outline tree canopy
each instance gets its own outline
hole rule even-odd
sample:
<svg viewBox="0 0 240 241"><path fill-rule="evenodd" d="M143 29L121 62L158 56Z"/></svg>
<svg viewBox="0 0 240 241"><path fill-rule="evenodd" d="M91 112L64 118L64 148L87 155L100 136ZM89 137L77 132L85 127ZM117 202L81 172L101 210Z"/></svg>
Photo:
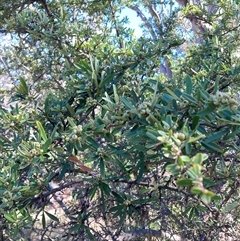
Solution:
<svg viewBox="0 0 240 241"><path fill-rule="evenodd" d="M2 85L0 92L1 101L0 110L0 240L170 240L238 240L240 225L240 181L240 126L239 91L240 63L239 59L240 41L239 2L232 0L215 1L211 0L163 0L93 0L89 1L81 0L2 0L0 4L0 34L11 39L11 45L1 46L0 65L1 80L11 86ZM141 21L143 33L142 37L136 37L133 30L128 27L128 19L122 17L125 9L131 9Z"/></svg>

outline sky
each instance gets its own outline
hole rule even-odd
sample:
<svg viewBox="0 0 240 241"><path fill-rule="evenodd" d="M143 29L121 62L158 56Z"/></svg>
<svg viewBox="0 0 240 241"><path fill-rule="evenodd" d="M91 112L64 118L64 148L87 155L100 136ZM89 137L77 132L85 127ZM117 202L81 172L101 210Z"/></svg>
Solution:
<svg viewBox="0 0 240 241"><path fill-rule="evenodd" d="M141 19L138 17L137 16L136 12L128 8L124 8L126 9L123 9L121 15L120 15L123 19L126 15L128 17L129 21L128 27L132 29L134 29L136 37L140 37L142 35L142 31L139 25L141 24Z"/></svg>

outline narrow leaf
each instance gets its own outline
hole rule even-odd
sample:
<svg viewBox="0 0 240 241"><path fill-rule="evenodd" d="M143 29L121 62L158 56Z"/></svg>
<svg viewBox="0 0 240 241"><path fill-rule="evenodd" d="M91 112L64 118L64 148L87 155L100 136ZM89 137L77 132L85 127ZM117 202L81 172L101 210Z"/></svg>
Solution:
<svg viewBox="0 0 240 241"><path fill-rule="evenodd" d="M178 181L176 182L178 186L191 186L193 184L191 179L178 179L180 180L176 180Z"/></svg>
<svg viewBox="0 0 240 241"><path fill-rule="evenodd" d="M186 83L186 92L187 94L191 94L192 92L192 81L190 76L188 74L185 79Z"/></svg>
<svg viewBox="0 0 240 241"><path fill-rule="evenodd" d="M59 222L59 219L54 215L46 211L45 212L49 218L56 222Z"/></svg>
<svg viewBox="0 0 240 241"><path fill-rule="evenodd" d="M42 125L39 121L36 121L36 123L38 130L40 133L42 139L46 142L48 138L47 137L46 133Z"/></svg>
<svg viewBox="0 0 240 241"><path fill-rule="evenodd" d="M13 223L15 223L15 221L12 217L12 215L11 217L8 213L4 213L4 217L9 221Z"/></svg>
<svg viewBox="0 0 240 241"><path fill-rule="evenodd" d="M47 151L49 147L52 143L52 138L48 138L44 144L43 147L43 152L47 152Z"/></svg>
<svg viewBox="0 0 240 241"><path fill-rule="evenodd" d="M43 211L42 218L42 224L44 231L46 228L46 221L44 212Z"/></svg>
<svg viewBox="0 0 240 241"><path fill-rule="evenodd" d="M103 159L101 157L100 161L99 166L100 164L100 173L102 177L105 176L105 164Z"/></svg>

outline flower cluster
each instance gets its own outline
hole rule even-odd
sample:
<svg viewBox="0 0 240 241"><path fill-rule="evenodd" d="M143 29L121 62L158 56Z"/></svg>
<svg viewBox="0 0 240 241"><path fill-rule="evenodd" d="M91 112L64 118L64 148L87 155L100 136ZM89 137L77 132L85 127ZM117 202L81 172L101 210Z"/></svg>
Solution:
<svg viewBox="0 0 240 241"><path fill-rule="evenodd" d="M234 111L236 111L238 108L239 103L238 102L231 93L217 91L215 95L212 95L212 99L213 103L217 106L223 106L221 105L228 106L229 106L230 109Z"/></svg>
<svg viewBox="0 0 240 241"><path fill-rule="evenodd" d="M145 116L150 114L151 112L151 108L150 110L151 106L151 103L149 102L144 102L139 104L137 109L138 113L138 117L141 118Z"/></svg>
<svg viewBox="0 0 240 241"><path fill-rule="evenodd" d="M159 135L157 139L163 144L162 152L163 151L164 156L175 159L179 156L181 155L181 151L182 145L186 138L184 133L179 132L173 133L175 134L168 133L162 132L164 131L159 131L160 137Z"/></svg>
<svg viewBox="0 0 240 241"><path fill-rule="evenodd" d="M69 134L71 135L65 135L64 134L63 139L68 142L70 141L70 142L74 140L81 140L81 136L83 128L82 125L77 125L79 126L74 126L71 133Z"/></svg>
<svg viewBox="0 0 240 241"><path fill-rule="evenodd" d="M89 106L95 106L97 104L97 100L92 98L93 97L88 97L86 101L86 105Z"/></svg>

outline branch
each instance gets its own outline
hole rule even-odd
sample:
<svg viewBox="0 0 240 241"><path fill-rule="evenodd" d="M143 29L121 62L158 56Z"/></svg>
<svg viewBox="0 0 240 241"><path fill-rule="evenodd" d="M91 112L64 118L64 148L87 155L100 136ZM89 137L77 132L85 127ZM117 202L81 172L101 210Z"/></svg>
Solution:
<svg viewBox="0 0 240 241"><path fill-rule="evenodd" d="M115 13L113 9L112 1L109 1L109 3L110 7L113 20L115 27L116 33L119 43L120 48L122 49L123 47L120 37L120 34L118 26L116 19Z"/></svg>
<svg viewBox="0 0 240 241"><path fill-rule="evenodd" d="M144 22L150 33L153 39L156 40L157 38L156 34L155 34L151 25L144 14L142 12L137 6L129 6L129 8L136 12L139 17L140 15L141 20Z"/></svg>
<svg viewBox="0 0 240 241"><path fill-rule="evenodd" d="M156 24L157 28L158 26L159 34L163 34L163 32L160 24L161 20L158 14L155 10L155 8L154 10L150 4L146 4L148 9L151 14L151 16L153 16L154 21L155 19Z"/></svg>
<svg viewBox="0 0 240 241"><path fill-rule="evenodd" d="M163 64L160 65L159 69L161 73L163 73L166 77L171 78L172 78L172 71L170 67L171 67L170 63L167 57L164 57L164 61L165 65Z"/></svg>
<svg viewBox="0 0 240 241"><path fill-rule="evenodd" d="M46 12L49 18L53 17L53 15L49 8L47 3L46 0L36 0L36 2L40 3Z"/></svg>

